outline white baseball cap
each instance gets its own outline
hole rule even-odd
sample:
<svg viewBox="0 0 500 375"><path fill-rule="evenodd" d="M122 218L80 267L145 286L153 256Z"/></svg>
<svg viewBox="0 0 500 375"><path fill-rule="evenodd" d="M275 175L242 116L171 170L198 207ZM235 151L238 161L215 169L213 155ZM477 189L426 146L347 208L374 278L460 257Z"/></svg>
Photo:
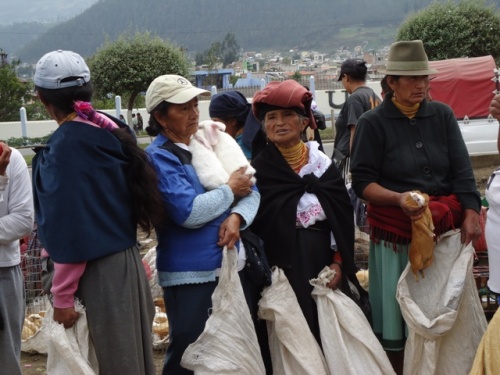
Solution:
<svg viewBox="0 0 500 375"><path fill-rule="evenodd" d="M147 90L145 98L146 108L149 113L159 104L164 101L171 103L178 104L186 103L198 95L211 95L209 91L195 87L184 77L177 75L163 75L154 79Z"/></svg>
<svg viewBox="0 0 500 375"><path fill-rule="evenodd" d="M36 86L47 89L58 89L67 87L82 86L90 81L90 70L82 57L77 53L70 51L57 50L46 54L37 62L34 77L34 82ZM67 80L69 77L74 79Z"/></svg>

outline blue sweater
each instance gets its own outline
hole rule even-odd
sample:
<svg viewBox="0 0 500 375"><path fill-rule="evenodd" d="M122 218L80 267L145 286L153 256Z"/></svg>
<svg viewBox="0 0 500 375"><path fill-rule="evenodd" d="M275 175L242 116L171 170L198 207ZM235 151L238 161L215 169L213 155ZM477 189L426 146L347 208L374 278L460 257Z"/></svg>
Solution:
<svg viewBox="0 0 500 375"><path fill-rule="evenodd" d="M150 156L159 176L160 189L164 197L169 220L163 228L156 228L158 241L157 250L157 268L160 279L160 285L165 286L206 282L215 280L215 270L220 267L222 258L222 248L217 245L219 228L224 220L233 212L239 213L245 220L245 227L251 224L258 208L260 196L256 190L249 196L238 201L236 205L231 208L234 198L233 193L227 184L207 192L200 182L191 163L191 154L168 140L164 135L160 134L146 150Z"/></svg>

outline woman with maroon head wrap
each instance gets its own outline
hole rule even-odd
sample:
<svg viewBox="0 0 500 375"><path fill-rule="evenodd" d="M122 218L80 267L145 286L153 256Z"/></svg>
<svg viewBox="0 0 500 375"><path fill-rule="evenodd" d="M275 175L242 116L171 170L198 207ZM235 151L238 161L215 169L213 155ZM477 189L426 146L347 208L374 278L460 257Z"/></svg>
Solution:
<svg viewBox="0 0 500 375"><path fill-rule="evenodd" d="M318 150L318 144L314 141L304 143L301 139L301 133L309 126L316 128L311 110L312 94L295 81L288 80L283 82L272 82L255 94L252 102L254 115L262 122L268 143L252 162L256 170L257 185L261 195L261 204L252 228L264 240L267 255L271 266L276 266L283 269L298 299L299 304L312 332L321 345L316 304L311 296L312 286L308 283L327 265L337 273L328 286L334 289L339 287L347 291L347 279L355 281L354 248L354 224L352 207L341 174L325 154Z"/></svg>

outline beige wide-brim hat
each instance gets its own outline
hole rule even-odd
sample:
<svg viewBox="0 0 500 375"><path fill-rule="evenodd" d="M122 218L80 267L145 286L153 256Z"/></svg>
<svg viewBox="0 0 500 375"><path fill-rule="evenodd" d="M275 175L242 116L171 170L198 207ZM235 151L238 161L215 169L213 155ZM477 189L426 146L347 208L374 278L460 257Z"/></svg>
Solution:
<svg viewBox="0 0 500 375"><path fill-rule="evenodd" d="M154 79L147 90L145 100L146 108L149 113L159 104L164 101L176 104L183 104L188 102L192 99L199 95L211 95L210 91L205 90L194 86L184 77L177 75L163 75Z"/></svg>
<svg viewBox="0 0 500 375"><path fill-rule="evenodd" d="M415 40L411 41L404 41L396 42L391 45L385 69L378 69L379 72L386 75L413 76L436 74L438 71L429 67L428 58L421 40Z"/></svg>

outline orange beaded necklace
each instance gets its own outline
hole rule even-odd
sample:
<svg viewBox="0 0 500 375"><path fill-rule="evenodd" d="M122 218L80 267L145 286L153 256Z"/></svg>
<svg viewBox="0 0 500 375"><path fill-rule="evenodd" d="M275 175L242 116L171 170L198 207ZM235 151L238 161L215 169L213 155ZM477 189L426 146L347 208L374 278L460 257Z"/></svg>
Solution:
<svg viewBox="0 0 500 375"><path fill-rule="evenodd" d="M301 141L296 145L292 147L288 148L283 148L277 147L287 162L290 166L295 172L299 172L302 167L308 163L308 155L309 157L308 149L305 143Z"/></svg>

